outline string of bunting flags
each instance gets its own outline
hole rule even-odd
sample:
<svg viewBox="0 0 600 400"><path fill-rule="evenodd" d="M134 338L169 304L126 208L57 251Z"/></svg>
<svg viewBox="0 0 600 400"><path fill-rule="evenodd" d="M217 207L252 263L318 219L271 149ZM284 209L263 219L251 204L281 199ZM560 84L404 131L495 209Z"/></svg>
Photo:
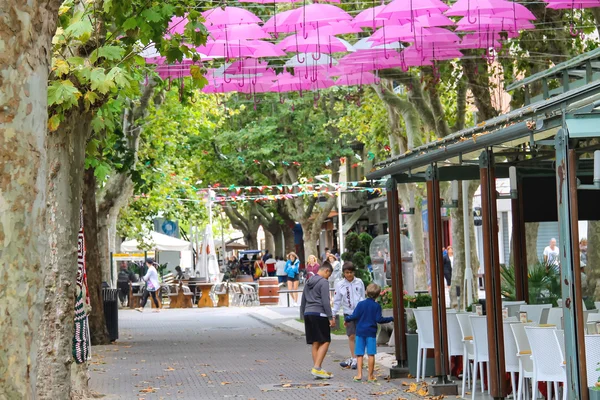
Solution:
<svg viewBox="0 0 600 400"><path fill-rule="evenodd" d="M298 183L286 185L281 184L273 185L255 185L251 186L223 185L219 183L215 183L209 187L197 189L199 194L207 194L209 190L217 192L231 192L238 196L244 193L249 194L253 193L256 194L293 194L294 191L307 192L320 192L325 193L330 192L334 192L340 189L349 191L354 189L361 190L372 190L385 183L385 179L372 181L373 187L367 188L359 186L369 183L365 178L363 181L356 181L333 183Z"/></svg>

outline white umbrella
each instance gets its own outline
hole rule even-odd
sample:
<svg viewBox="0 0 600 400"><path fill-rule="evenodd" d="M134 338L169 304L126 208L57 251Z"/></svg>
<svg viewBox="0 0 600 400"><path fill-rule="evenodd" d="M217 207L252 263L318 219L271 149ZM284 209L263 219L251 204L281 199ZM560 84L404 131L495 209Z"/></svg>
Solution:
<svg viewBox="0 0 600 400"><path fill-rule="evenodd" d="M309 53L300 53L287 60L284 65L285 67L294 68L305 68L310 67L331 65L335 65L339 62L327 54Z"/></svg>
<svg viewBox="0 0 600 400"><path fill-rule="evenodd" d="M198 258L196 269L196 277L207 279L209 282L216 283L221 282L221 279L214 242L212 235L212 229L211 225L207 225L203 235L200 250L200 255Z"/></svg>
<svg viewBox="0 0 600 400"><path fill-rule="evenodd" d="M357 51L364 50L369 50L400 49L404 47L399 42L393 42L388 44L382 45L375 45L374 41L369 41L369 37L358 40L353 46Z"/></svg>

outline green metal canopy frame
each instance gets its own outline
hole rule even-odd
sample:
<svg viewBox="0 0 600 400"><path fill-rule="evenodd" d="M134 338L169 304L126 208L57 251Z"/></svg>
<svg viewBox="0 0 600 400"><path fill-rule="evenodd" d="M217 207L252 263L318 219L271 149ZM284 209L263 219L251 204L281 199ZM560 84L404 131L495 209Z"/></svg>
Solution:
<svg viewBox="0 0 600 400"><path fill-rule="evenodd" d="M513 198L513 230L517 294L524 298L527 291L527 269L526 265L522 187L526 177L555 177L557 213L560 233L561 273L564 320L568 398L588 400L584 340L583 317L577 222L579 214L578 205L578 185L592 174L593 160L584 157L600 147L600 120L600 77L600 48L523 80L508 86L508 90L525 89L526 103L532 100L529 95L529 86L541 80L543 91L540 99L534 103L433 142L378 164L379 169L366 176L369 180L391 177L394 183L423 182L430 181L426 171L437 170L435 181L468 180L481 180L483 219L492 233L494 226L489 225L497 220L495 178L509 177L509 167L515 166L520 180L519 188L520 198ZM486 274L486 298L496 300L488 309L488 342L490 353L497 354L503 346L499 301L500 297L498 249L498 235L489 234L485 242L484 263ZM504 357L492 357L491 376L500 376L504 371ZM440 200L432 198L428 203L428 216L439 215ZM507 394L505 385L492 385L492 398L504 398ZM562 87L548 91L549 80L558 80ZM398 209L398 196L387 196L394 210ZM399 240L390 230L390 246ZM600 203L600 191L593 191L593 198ZM445 368L436 368L438 375L446 375ZM396 216L390 214L390 223L398 224ZM444 354L444 348L440 345L435 354ZM600 219L600 211L597 211L591 219ZM440 249L431 247L429 253L437 253ZM443 321L436 326L445 329ZM435 225L436 221L430 221L430 226ZM440 273L434 267L432 273Z"/></svg>

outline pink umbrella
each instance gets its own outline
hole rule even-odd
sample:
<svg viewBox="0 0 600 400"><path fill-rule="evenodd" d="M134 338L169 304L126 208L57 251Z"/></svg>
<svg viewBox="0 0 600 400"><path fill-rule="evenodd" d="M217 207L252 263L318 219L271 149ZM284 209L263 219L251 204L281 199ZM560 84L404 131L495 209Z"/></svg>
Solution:
<svg viewBox="0 0 600 400"><path fill-rule="evenodd" d="M260 61L255 58L248 58L246 59L238 60L234 62L225 69L225 73L232 74L243 72L248 72L256 74L262 73L266 73L267 71L271 71L268 66L268 62Z"/></svg>
<svg viewBox="0 0 600 400"><path fill-rule="evenodd" d="M230 25L218 30L212 31L210 34L211 37L216 40L235 40L258 39L266 39L272 37L267 33L258 25L253 23L254 24L238 25Z"/></svg>
<svg viewBox="0 0 600 400"><path fill-rule="evenodd" d="M254 58L265 57L272 57L286 55L282 51L278 50L272 43L255 40L254 41L250 40L247 41L243 40L231 41L217 40L215 41L209 41L206 45L198 47L196 51L212 56L219 56L229 58L233 58L250 57Z"/></svg>
<svg viewBox="0 0 600 400"><path fill-rule="evenodd" d="M262 23L262 20L251 12L245 9L237 7L217 7L206 11L202 13L202 14L205 19L205 26L210 30L214 30L214 28L223 27L229 25L239 25L257 23Z"/></svg>
<svg viewBox="0 0 600 400"><path fill-rule="evenodd" d="M489 48L500 49L503 45L498 41L499 35L492 33L487 32L487 33L465 35L462 39L458 47L461 49L470 49Z"/></svg>
<svg viewBox="0 0 600 400"><path fill-rule="evenodd" d="M277 57L286 56L285 52L277 48L275 44L268 42L257 40L250 40L249 43L256 48L256 50L253 56L254 58L269 57Z"/></svg>
<svg viewBox="0 0 600 400"><path fill-rule="evenodd" d="M293 25L287 26L281 26L281 22L283 22L288 16L296 10L294 9L281 12L274 15L263 25L263 29L267 32L274 33L288 33L295 32L297 28Z"/></svg>
<svg viewBox="0 0 600 400"><path fill-rule="evenodd" d="M281 41L277 46L280 49L291 52L306 53L308 52L320 54L330 54L338 52L345 52L353 50L350 45L350 47L340 39L334 36L324 34L320 34L316 31L312 31L305 37L301 34L290 36Z"/></svg>
<svg viewBox="0 0 600 400"><path fill-rule="evenodd" d="M376 44L381 44L399 41L427 43L442 43L459 42L460 38L454 33L446 29L435 27L428 28L414 27L407 25L400 26L394 26L381 28L368 39Z"/></svg>
<svg viewBox="0 0 600 400"><path fill-rule="evenodd" d="M426 60L448 60L460 58L464 55L454 47L442 47L438 48L434 47L425 47L420 49L414 46L410 46L402 51L401 56L406 60L417 59Z"/></svg>
<svg viewBox="0 0 600 400"><path fill-rule="evenodd" d="M345 75L336 80L336 85L341 86L353 86L357 85L360 86L370 84L378 84L380 81L380 79L372 73L368 72L362 73L354 73Z"/></svg>
<svg viewBox="0 0 600 400"><path fill-rule="evenodd" d="M352 22L353 25L359 27L367 27L375 29L375 28L383 26L384 22L388 18L377 18L378 14L383 11L386 6L381 4L380 6L372 7L364 10L359 13L355 17Z"/></svg>
<svg viewBox="0 0 600 400"><path fill-rule="evenodd" d="M343 21L351 21L352 17L345 11L338 7L327 4L311 4L306 6L296 9L291 13L289 13L285 19L281 21L281 26L302 26L309 31L307 24L314 23L329 23Z"/></svg>
<svg viewBox="0 0 600 400"><path fill-rule="evenodd" d="M501 0L458 0L445 14L448 16L470 16L474 12L481 11L482 15L500 11L514 10L514 3L512 2Z"/></svg>
<svg viewBox="0 0 600 400"><path fill-rule="evenodd" d="M331 87L335 85L335 82L328 78L319 75L316 80L306 79L302 74L295 76L286 73L277 76L276 82L272 85L271 90L277 92L301 91L323 89Z"/></svg>
<svg viewBox="0 0 600 400"><path fill-rule="evenodd" d="M500 31L515 31L532 29L536 28L532 23L524 19L517 19L517 20L506 18L498 18L492 15L481 15L476 18L476 22L474 23L467 17L462 18L457 24L457 31L473 31L486 32L491 30Z"/></svg>
<svg viewBox="0 0 600 400"><path fill-rule="evenodd" d="M413 18L417 16L428 14L428 15L444 12L449 8L446 4L439 0L394 0L385 7L377 16L381 18L387 17L388 18Z"/></svg>
<svg viewBox="0 0 600 400"><path fill-rule="evenodd" d="M580 9L593 8L600 7L600 1L596 0L560 0L556 1L552 0L544 0L548 3L547 7L551 9Z"/></svg>

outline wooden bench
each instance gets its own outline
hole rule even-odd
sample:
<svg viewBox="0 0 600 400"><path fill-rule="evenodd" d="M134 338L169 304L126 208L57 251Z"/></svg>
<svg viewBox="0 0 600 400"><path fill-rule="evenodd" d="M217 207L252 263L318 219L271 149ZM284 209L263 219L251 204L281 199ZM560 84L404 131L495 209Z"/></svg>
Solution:
<svg viewBox="0 0 600 400"><path fill-rule="evenodd" d="M193 308L193 294L188 286L183 285L183 282L180 281L178 285L175 285L175 292L168 294L170 302L170 308Z"/></svg>

